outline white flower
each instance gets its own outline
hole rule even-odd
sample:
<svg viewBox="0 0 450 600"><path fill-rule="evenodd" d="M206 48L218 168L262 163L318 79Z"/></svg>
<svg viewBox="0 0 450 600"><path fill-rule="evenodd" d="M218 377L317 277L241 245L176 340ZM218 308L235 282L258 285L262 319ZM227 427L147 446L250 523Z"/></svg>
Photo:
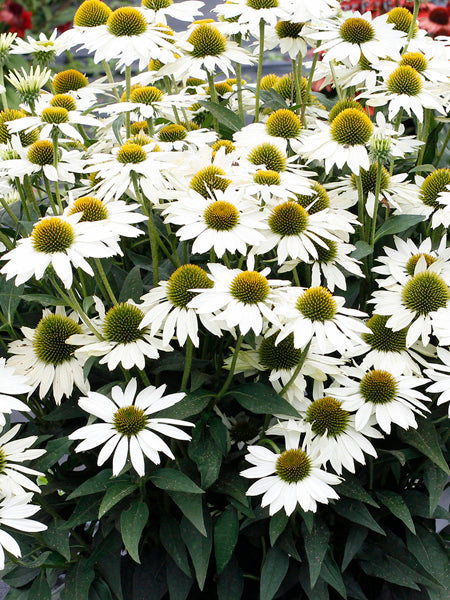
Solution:
<svg viewBox="0 0 450 600"><path fill-rule="evenodd" d="M130 369L135 365L142 371L145 367L146 357L154 359L159 358L159 351L171 351L171 347L163 343L151 334L147 327L140 328L144 313L132 300L114 305L107 313L100 298L95 298L95 304L99 317L92 320L93 324L101 334L103 339L99 339L90 333L74 334L69 339L69 343L79 345L75 355L101 356L100 364L107 364L109 371L114 370L120 363L124 369Z"/></svg>
<svg viewBox="0 0 450 600"><path fill-rule="evenodd" d="M57 306L54 313L47 309L43 310L43 316L34 330L24 326L21 330L25 339L12 341L8 349L12 355L8 360L7 365L15 368L19 374L26 375L31 385L31 392L39 386L39 395L42 400L51 387L56 404L60 404L63 396L68 398L72 395L74 384L85 394L89 389L89 384L83 374L83 367L86 357L78 358L74 356L75 347L67 343L69 336L83 331L83 326L79 324L77 315L73 313L67 316L63 307Z"/></svg>
<svg viewBox="0 0 450 600"><path fill-rule="evenodd" d="M200 314L214 314L213 321L219 321L221 329L232 330L235 326L239 327L241 334L244 335L252 329L256 335L260 334L263 328L264 320L274 323L278 323L278 319L275 314L274 309L278 296L277 291L271 288L288 285L287 281L265 279L271 269L267 268L260 272L253 270L253 260L249 259L249 270L231 269L219 264L208 264L214 285L211 289L193 289L200 293L188 303L187 308L193 308Z"/></svg>
<svg viewBox="0 0 450 600"><path fill-rule="evenodd" d="M158 23L167 23L167 17L183 21L190 21L195 17L202 14L200 10L204 5L204 2L196 0L183 0L179 1L167 0L162 3L157 0L142 0L141 12L148 17L149 22Z"/></svg>
<svg viewBox="0 0 450 600"><path fill-rule="evenodd" d="M341 387L331 387L327 389L326 393L341 401L343 409L351 412L356 411L355 420L356 430L360 431L370 422L370 418L374 415L377 423L385 433L390 434L392 422L404 429L417 428L415 413L423 416L424 412L429 412L426 406L420 401L429 401L426 396L414 388L424 385L428 380L420 377L395 375L386 370L374 370L366 371L360 367L342 367L342 374L336 375L335 380Z"/></svg>
<svg viewBox="0 0 450 600"><path fill-rule="evenodd" d="M183 241L194 239L191 252L202 254L213 249L220 259L226 252L234 253L238 252L245 256L247 252L247 245L255 246L264 241L263 231L268 227L264 222L264 217L256 203L244 197L244 191L239 191L230 186L225 191L215 190L214 197L206 198L192 189L188 197L169 203L162 213L165 217L165 222L182 226L176 231L176 235Z"/></svg>
<svg viewBox="0 0 450 600"><path fill-rule="evenodd" d="M41 32L38 39L36 39L29 35L24 39L17 37L11 50L11 54L31 54L36 61L40 63L48 63L52 61L54 57L59 55L70 47L67 42L64 36L57 37L59 32L55 28L49 38L45 33Z"/></svg>
<svg viewBox="0 0 450 600"><path fill-rule="evenodd" d="M394 284L387 290L381 290L373 293L373 298L368 302L375 305L374 312L380 315L390 316L385 325L394 331L398 331L409 326L406 341L407 348L420 339L427 345L436 323L433 319L439 309L445 309L448 305L450 298L450 291L447 283L439 273L440 269L439 263L432 263L427 267L426 258L422 255L415 266L414 275L403 284Z"/></svg>
<svg viewBox="0 0 450 600"><path fill-rule="evenodd" d="M387 22L387 15L381 15L372 19L371 11L362 14L356 11L349 18L341 17L332 20L328 20L318 27L317 33L309 33L310 38L321 41L321 45L314 51L319 52L325 52L323 62L338 61L348 61L352 66L356 65L362 56L376 64L380 58L384 58L388 52L391 58L397 59L401 58L399 52L404 43L405 33L394 29L395 25Z"/></svg>
<svg viewBox="0 0 450 600"><path fill-rule="evenodd" d="M1 257L7 262L0 271L6 274L7 280L15 276L15 282L17 286L25 282L33 276L38 280L42 278L50 264L66 288L71 288L73 280L72 267L80 268L93 277L94 273L86 258L95 257L99 258L112 256L116 252L100 240L101 230L89 223L78 223L83 214L77 213L69 216L54 216L44 217L36 223L30 236L19 240L16 247Z"/></svg>
<svg viewBox="0 0 450 600"><path fill-rule="evenodd" d="M434 382L426 389L427 393L439 393L437 404L437 406L449 401L448 412L450 418L450 351L439 346L437 349L437 353L443 364L435 363L430 363L427 365L431 368L425 370L425 374Z"/></svg>
<svg viewBox="0 0 450 600"><path fill-rule="evenodd" d="M291 20L302 23L330 17L340 10L340 3L336 0L290 0L288 9L291 15Z"/></svg>
<svg viewBox="0 0 450 600"><path fill-rule="evenodd" d="M5 567L5 550L16 557L21 557L21 552L20 547L12 535L6 532L2 526L10 527L19 531L32 532L37 532L46 530L47 526L28 518L40 510L41 507L28 504L32 497L32 493L23 494L23 495L7 497L0 504L0 544L0 571Z"/></svg>
<svg viewBox="0 0 450 600"><path fill-rule="evenodd" d="M315 339L321 351L326 354L338 350L342 355L347 350L353 348L356 343L360 343L362 333L370 333L370 329L357 317L364 317L365 313L344 306L345 298L334 296L325 288L319 286L306 289L302 288L291 288L286 291L282 301L277 305L276 310L284 324L276 342L279 342L292 333L294 337L294 348L305 348L311 340Z"/></svg>
<svg viewBox="0 0 450 600"><path fill-rule="evenodd" d="M343 274L347 271L358 277L364 277L363 273L359 265L358 261L349 255L356 249L353 245L344 243L341 241L336 242L330 241L327 244L328 248L318 248L319 259L314 261L312 265L311 278L311 284L313 287L322 285L324 279L327 288L333 293L336 287L342 290L347 290L347 277ZM278 272L286 272L283 268Z"/></svg>
<svg viewBox="0 0 450 600"><path fill-rule="evenodd" d="M170 458L175 458L167 443L159 435L182 440L190 440L191 436L175 426L194 426L189 422L167 418L150 418L151 414L156 413L181 401L185 396L184 392L163 396L167 385L156 388L152 386L147 387L136 395L137 387L136 379L132 378L123 391L119 386L114 386L111 391L111 398L96 392L90 392L87 397L80 398L79 403L80 407L103 422L85 426L68 435L70 439L83 440L75 449L76 452L86 451L103 444L98 457L98 465L102 466L113 453L113 475L117 477L129 458L133 467L140 476L145 476L145 465L144 456L156 464L160 463L159 453L163 453Z"/></svg>
<svg viewBox="0 0 450 600"><path fill-rule="evenodd" d="M21 394L31 392L32 388L29 384L28 378L18 373L12 368L5 366L6 360L0 357L0 427L4 426L6 422L3 414L11 414L12 410L30 412L31 409L25 404L10 394Z"/></svg>
<svg viewBox="0 0 450 600"><path fill-rule="evenodd" d="M230 0L223 4L220 4L215 7L214 11L226 19L235 20L236 16L239 24L246 26L246 31L250 31L253 35L257 36L259 32L259 26L261 21L274 27L278 20L289 20L290 15L288 11L290 7L288 3L282 0L270 3L264 2L257 0Z"/></svg>
<svg viewBox="0 0 450 600"><path fill-rule="evenodd" d="M340 498L336 492L331 486L337 485L341 480L338 476L327 472L321 469L321 460L317 454L312 454L298 447L298 442L294 443L294 436L286 436L286 451L276 453L261 446L249 446L246 458L253 466L241 472L242 477L257 479L248 489L247 495L252 496L264 494L261 503L262 507L269 506L269 514L273 515L283 508L288 516L292 514L298 504L305 511L317 512L317 503L328 504L329 500Z"/></svg>
<svg viewBox="0 0 450 600"><path fill-rule="evenodd" d="M35 459L46 453L45 449L31 449L30 447L35 443L38 438L37 436L30 436L26 438L13 439L18 432L21 426L17 424L0 437L0 496L21 495L26 493L25 489L40 493L40 488L24 474L39 476L44 474L21 464L22 462Z"/></svg>

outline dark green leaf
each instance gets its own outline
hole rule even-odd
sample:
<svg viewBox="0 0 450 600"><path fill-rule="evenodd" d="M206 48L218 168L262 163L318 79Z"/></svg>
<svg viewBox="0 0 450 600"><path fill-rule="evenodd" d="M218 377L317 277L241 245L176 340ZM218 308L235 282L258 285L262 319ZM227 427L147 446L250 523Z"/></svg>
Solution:
<svg viewBox="0 0 450 600"><path fill-rule="evenodd" d="M106 469L101 471L94 476L90 478L75 489L67 498L67 500L87 495L104 492L107 488L109 483L110 484L115 482L112 479L112 469Z"/></svg>
<svg viewBox="0 0 450 600"><path fill-rule="evenodd" d="M423 221L425 217L421 215L399 215L388 218L380 227L377 231L375 237L375 242L387 235L397 234L406 230L409 228L414 226Z"/></svg>
<svg viewBox="0 0 450 600"><path fill-rule="evenodd" d="M422 164L424 165L419 165L410 169L409 168L409 173L425 171L428 172L432 172L436 170L435 166L431 164Z"/></svg>
<svg viewBox="0 0 450 600"><path fill-rule="evenodd" d="M280 396L271 387L258 383L250 384L245 384L227 393L234 397L245 409L257 414L264 414L290 416L298 417L298 412L285 400Z"/></svg>
<svg viewBox="0 0 450 600"><path fill-rule="evenodd" d="M438 505L444 489L446 485L448 478L447 474L441 469L431 462L427 462L424 469L424 481L429 493L430 517L433 515Z"/></svg>
<svg viewBox="0 0 450 600"><path fill-rule="evenodd" d="M237 513L234 509L226 510L218 519L214 527L214 541L215 555L217 567L217 572L220 574L228 563L234 551L239 535L239 521Z"/></svg>
<svg viewBox="0 0 450 600"><path fill-rule="evenodd" d="M58 552L68 561L70 560L71 552L70 554L69 531L64 527L65 523L59 519L55 519L52 523L49 524L47 530L42 533L44 539L48 546Z"/></svg>
<svg viewBox="0 0 450 600"><path fill-rule="evenodd" d="M373 253L373 246L362 240L358 240L355 244L355 249L351 254L352 257L358 260L367 256Z"/></svg>
<svg viewBox="0 0 450 600"><path fill-rule="evenodd" d="M175 469L167 468L161 468L154 472L149 478L155 486L161 489L192 494L201 494L205 492L199 487L185 474Z"/></svg>
<svg viewBox="0 0 450 600"><path fill-rule="evenodd" d="M289 565L289 557L277 547L273 547L268 550L261 574L260 587L260 600L272 600L279 588L287 572Z"/></svg>
<svg viewBox="0 0 450 600"><path fill-rule="evenodd" d="M173 492L169 491L168 493L177 506L178 506L187 519L193 524L202 535L206 535L206 530L203 515L203 505L202 496L197 494L189 494L178 492Z"/></svg>
<svg viewBox="0 0 450 600"><path fill-rule="evenodd" d="M188 576L169 558L166 564L166 571L167 583L169 591L170 600L186 600L194 581L192 577Z"/></svg>
<svg viewBox="0 0 450 600"><path fill-rule="evenodd" d="M443 545L439 534L431 532L417 523L417 531L415 536L408 531L406 537L407 547L417 560L422 568L441 584L448 594L447 598L450 597L450 562L447 550Z"/></svg>
<svg viewBox="0 0 450 600"><path fill-rule="evenodd" d="M166 562L167 558L166 554L156 547L152 547L144 553L143 551L141 558L142 565L134 569L133 578L133 593L131 599L125 591L124 595L126 599L141 600L162 600L165 596L168 590L166 574Z"/></svg>
<svg viewBox="0 0 450 600"><path fill-rule="evenodd" d="M334 505L335 512L345 519L362 525L382 535L385 535L385 533L375 520L365 505L355 501L342 499Z"/></svg>
<svg viewBox="0 0 450 600"><path fill-rule="evenodd" d="M63 594L64 600L86 600L88 597L88 592L95 575L93 568L89 566L87 559L82 559L73 567L68 571L65 582L65 588Z"/></svg>
<svg viewBox="0 0 450 600"><path fill-rule="evenodd" d="M385 491L376 493L379 500L387 507L390 512L404 523L412 533L415 533L414 523L407 505L400 495L390 491L385 490Z"/></svg>
<svg viewBox="0 0 450 600"><path fill-rule="evenodd" d="M368 534L368 530L364 527L358 527L352 526L349 531L346 542L342 564L341 568L344 572L347 567L354 557L358 552L361 548Z"/></svg>
<svg viewBox="0 0 450 600"><path fill-rule="evenodd" d="M420 589L415 582L415 572L403 563L390 556L381 556L368 562L364 561L360 561L360 566L365 573L371 576L411 589L418 590Z"/></svg>
<svg viewBox="0 0 450 600"><path fill-rule="evenodd" d="M347 595L345 585L339 568L334 560L329 554L327 554L321 568L320 577L325 581L339 593L342 598L346 599Z"/></svg>
<svg viewBox="0 0 450 600"><path fill-rule="evenodd" d="M239 566L237 560L233 557L219 576L217 586L218 600L240 600L242 596L244 585L244 579L242 571Z"/></svg>
<svg viewBox="0 0 450 600"><path fill-rule="evenodd" d="M118 531L115 531L114 537L108 539L109 553L101 555L99 558L96 565L103 578L114 593L118 600L123 600L121 570L122 558L121 554L122 546L122 540Z"/></svg>
<svg viewBox="0 0 450 600"><path fill-rule="evenodd" d="M123 140L121 136L121 130L124 124L125 117L124 114L120 114L114 121L112 125L113 132L116 138L117 142L121 145L123 144Z"/></svg>
<svg viewBox="0 0 450 600"><path fill-rule="evenodd" d="M346 590L349 597L356 600L368 600L366 595L365 595L358 582L354 579L350 573L345 573L343 577L346 586Z"/></svg>
<svg viewBox="0 0 450 600"><path fill-rule="evenodd" d="M135 501L128 509L122 512L120 520L120 528L123 541L126 549L131 557L135 562L140 563L139 554L139 542L143 531L148 521L149 511L147 504L140 501Z"/></svg>
<svg viewBox="0 0 450 600"><path fill-rule="evenodd" d="M440 448L438 436L434 425L431 420L421 418L417 419L418 425L418 429L410 428L407 430L399 429L398 434L401 440L417 449L431 460L448 475L450 475L450 470Z"/></svg>
<svg viewBox="0 0 450 600"><path fill-rule="evenodd" d="M205 108L217 119L219 123L223 124L227 127L233 132L239 131L244 125L244 123L238 115L233 111L229 109L222 105L209 101L199 101L199 104Z"/></svg>
<svg viewBox="0 0 450 600"><path fill-rule="evenodd" d="M91 586L89 593L89 600L113 600L112 594L108 586L104 581L100 579L96 579Z"/></svg>
<svg viewBox="0 0 450 600"><path fill-rule="evenodd" d="M68 521L61 525L61 529L70 529L75 527L79 525L83 525L89 521L95 521L97 518L98 507L97 503L93 503L91 498L87 497L83 497L75 506L75 508L71 516Z"/></svg>
<svg viewBox="0 0 450 600"><path fill-rule="evenodd" d="M184 543L181 537L179 524L173 517L163 517L161 521L160 530L160 538L162 545L181 571L187 576L189 577L191 572Z"/></svg>
<svg viewBox="0 0 450 600"><path fill-rule="evenodd" d="M348 497L370 505L378 508L378 505L372 497L364 488L361 483L359 479L349 474L346 474L345 480L340 483L336 490L340 495Z"/></svg>
<svg viewBox="0 0 450 600"><path fill-rule="evenodd" d="M298 562L302 562L302 559L297 549L296 542L294 535L291 528L287 528L280 536L277 541L276 545L281 549L289 556L293 558Z"/></svg>
<svg viewBox="0 0 450 600"><path fill-rule="evenodd" d="M46 454L33 462L33 467L37 470L45 472L57 462L67 453L70 447L74 442L66 437L62 437L57 439L51 440L46 444Z"/></svg>
<svg viewBox="0 0 450 600"><path fill-rule="evenodd" d="M60 298L51 295L45 294L22 294L21 298L27 302L35 302L40 304L45 307L49 306L68 305L65 301Z"/></svg>
<svg viewBox="0 0 450 600"><path fill-rule="evenodd" d="M439 135L445 123L440 123L435 126L427 136L425 149L423 157L423 162L427 164L433 163L435 158L438 143Z"/></svg>
<svg viewBox="0 0 450 600"><path fill-rule="evenodd" d="M284 511L280 510L271 518L269 528L269 533L271 546L274 546L276 541L281 534L285 529L289 521L289 518Z"/></svg>
<svg viewBox="0 0 450 600"><path fill-rule="evenodd" d="M108 488L99 507L98 516L99 519L105 514L114 506L124 498L132 494L137 488L137 484L125 481L115 483Z"/></svg>
<svg viewBox="0 0 450 600"><path fill-rule="evenodd" d="M320 573L322 565L328 546L330 532L324 523L316 519L310 533L304 532L305 549L309 565L310 583L311 588L314 588Z"/></svg>
<svg viewBox="0 0 450 600"><path fill-rule="evenodd" d="M9 324L12 324L14 319L14 315L18 306L19 305L24 288L24 284L16 287L13 279L6 281L6 275L2 275L0 278L0 309Z"/></svg>
<svg viewBox="0 0 450 600"><path fill-rule="evenodd" d="M36 578L40 573L40 569L31 569L24 567L17 567L5 576L4 574L1 580L5 583L13 587L20 587L25 585Z"/></svg>
<svg viewBox="0 0 450 600"><path fill-rule="evenodd" d="M319 579L314 587L315 588L311 588L310 582L310 578L308 570L305 564L300 570L300 574L299 579L301 585L309 600L329 600L328 586L324 580Z"/></svg>
<svg viewBox="0 0 450 600"><path fill-rule="evenodd" d="M193 525L190 521L183 517L180 528L182 538L185 543L193 563L199 588L202 591L205 583L211 552L212 548L212 528L210 519L205 521L207 534L205 538Z"/></svg>
<svg viewBox="0 0 450 600"><path fill-rule="evenodd" d="M185 419L200 413L205 409L213 395L212 393L206 390L197 390L186 395L184 399L173 406L159 412L157 416L167 418Z"/></svg>
<svg viewBox="0 0 450 600"><path fill-rule="evenodd" d="M188 447L188 452L189 456L196 464L201 475L201 483L204 488L210 487L218 478L222 462L222 452L214 440L209 429L208 423L204 420L200 420L197 424L192 435L192 439Z"/></svg>
<svg viewBox="0 0 450 600"><path fill-rule="evenodd" d="M29 600L51 600L51 590L45 577L43 571L40 576L41 577L36 578L31 587L29 591Z"/></svg>
<svg viewBox="0 0 450 600"><path fill-rule="evenodd" d="M143 285L140 273L140 268L135 265L127 275L123 284L119 297L119 302L125 302L131 299L138 302L143 293Z"/></svg>
<svg viewBox="0 0 450 600"><path fill-rule="evenodd" d="M285 99L277 91L272 88L267 89L269 90L260 90L260 99L264 102L264 106L275 110L288 108ZM250 91L254 92L254 88L247 87Z"/></svg>

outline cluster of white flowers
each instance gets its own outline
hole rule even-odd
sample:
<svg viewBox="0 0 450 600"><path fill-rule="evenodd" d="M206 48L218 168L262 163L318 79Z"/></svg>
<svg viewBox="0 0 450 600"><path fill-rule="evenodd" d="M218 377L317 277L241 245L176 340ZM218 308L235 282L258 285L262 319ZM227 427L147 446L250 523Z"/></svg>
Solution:
<svg viewBox="0 0 450 600"><path fill-rule="evenodd" d="M23 284L60 301L8 345L8 362L0 362L0 424L6 424L2 414L33 409L10 394L35 393L37 405L48 408L51 394L56 404L80 390L79 407L102 422L77 428L69 437L80 441L78 452L100 447L98 466L113 456L113 475L118 475L129 461L139 476L145 476L145 457L159 465L160 453L175 458L162 436L188 441L191 437L178 426L193 426L192 422L149 416L184 399L193 352L211 338L232 344L232 353L219 368L266 380L297 412L299 416L277 414L268 427L236 442L251 442L246 459L253 465L241 474L255 480L247 494L261 496L271 515L283 508L289 516L299 504L305 512L338 497L341 477L377 454L376 440L390 434L393 425L417 428L417 417L428 415L430 394L439 392L438 403L450 402L450 249L446 248L446 231L450 224L450 167L421 169L431 124L449 111L449 38L434 40L417 28L408 9L396 8L386 15L343 13L335 0L230 0L216 7L217 22L197 21L175 35L166 18L185 22L201 14L202 1L142 2L142 6L111 9L99 0L85 0L76 11L73 28L57 37L9 41L11 53L38 55L41 68L9 76L22 101L18 109L5 107L0 114L0 182L4 209L17 227L17 237L2 251L2 274L19 286ZM30 449L36 437L12 441L18 425L0 436L0 523L29 532L45 528L27 518L38 509L29 503L37 471L19 464L44 452ZM388 218L412 215L424 220L417 243L398 237L374 265L372 259L357 260L356 240L373 251L383 207ZM185 348L186 364L181 392L162 396L166 388L151 386L145 370L165 353ZM114 260L128 270L141 244L148 244L146 291L118 300ZM70 49L86 51L105 66L107 76L92 82L72 68L55 74L48 68L55 56ZM260 76L254 85L241 80L242 65L260 65L263 51L279 47L292 61L292 74ZM110 371L121 368L129 383L111 388L111 397L90 391L89 368L93 356ZM338 98L328 109L311 90L316 82L334 87ZM12 537L0 529L0 546L18 557L20 551ZM13 190L20 193L21 220L6 199ZM265 435L283 439L278 452L263 447ZM348 281L362 280L359 309ZM301 74L308 47L312 48L308 79ZM222 414L220 404L216 409L232 432L236 417ZM407 171L412 162L425 177ZM144 388L129 373L141 376Z"/></svg>

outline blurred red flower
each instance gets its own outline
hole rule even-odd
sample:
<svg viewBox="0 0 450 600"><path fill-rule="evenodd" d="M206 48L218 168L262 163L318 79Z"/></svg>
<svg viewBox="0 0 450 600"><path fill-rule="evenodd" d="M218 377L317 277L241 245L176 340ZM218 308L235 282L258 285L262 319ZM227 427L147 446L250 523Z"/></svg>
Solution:
<svg viewBox="0 0 450 600"><path fill-rule="evenodd" d="M9 27L9 31L12 33L16 33L20 37L24 37L26 29L32 29L32 23L31 21L32 11L26 11L22 5L12 0L7 0L0 8L0 22L6 23Z"/></svg>

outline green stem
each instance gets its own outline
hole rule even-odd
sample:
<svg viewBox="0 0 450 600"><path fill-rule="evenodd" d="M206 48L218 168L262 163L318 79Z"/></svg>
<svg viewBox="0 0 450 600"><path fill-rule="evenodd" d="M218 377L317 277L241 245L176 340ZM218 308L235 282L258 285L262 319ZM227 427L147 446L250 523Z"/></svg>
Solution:
<svg viewBox="0 0 450 600"><path fill-rule="evenodd" d="M57 171L58 163L58 129L54 128L52 135L53 145L53 165ZM56 199L58 206L59 210L59 214L63 214L63 208L60 195L58 177L54 183Z"/></svg>
<svg viewBox="0 0 450 600"><path fill-rule="evenodd" d="M53 285L63 300L64 300L71 306L74 311L78 313L80 317L93 334L100 340L103 341L103 338L94 326L89 318L84 311L73 291L70 289L67 290L67 294L63 291L54 278L55 277L50 276Z"/></svg>
<svg viewBox="0 0 450 600"><path fill-rule="evenodd" d="M117 100L120 100L120 96L116 88L116 83L113 76L110 65L109 64L106 60L103 60L103 66L107 77L109 82L114 85L113 89L113 93Z"/></svg>
<svg viewBox="0 0 450 600"><path fill-rule="evenodd" d="M16 226L17 226L21 223L20 222L18 218L14 213L9 205L4 198L5 197L0 197L0 203L4 209Z"/></svg>
<svg viewBox="0 0 450 600"><path fill-rule="evenodd" d="M107 277L100 259L95 257L94 261L99 274L104 286L111 301L115 305L118 303L114 293Z"/></svg>
<svg viewBox="0 0 450 600"><path fill-rule="evenodd" d="M160 240L153 219L153 203L143 195L142 195L139 187L137 175L135 172L131 172L131 176L136 196L142 207L144 212L148 217L148 230L150 241L150 246L152 258L153 276L153 280L155 288L158 285L159 279L158 243Z"/></svg>
<svg viewBox="0 0 450 600"><path fill-rule="evenodd" d="M36 212L38 217L40 217L40 208L35 195L31 182L29 175L25 175L23 184L24 186L24 190L26 194L27 198L29 198L31 203L33 206Z"/></svg>
<svg viewBox="0 0 450 600"><path fill-rule="evenodd" d="M310 340L307 345L302 352L300 358L299 362L293 374L289 380L281 390L278 395L282 396L289 388L296 379L300 373L308 354L312 339Z"/></svg>
<svg viewBox="0 0 450 600"><path fill-rule="evenodd" d="M263 62L264 54L264 41L265 23L263 19L261 19L259 25L259 52L257 72L256 90L255 97L255 117L254 121L259 123L259 114L260 106L259 108L262 71Z"/></svg>
<svg viewBox="0 0 450 600"><path fill-rule="evenodd" d="M402 54L406 52L409 44L414 34L415 29L419 10L420 6L420 0L414 0L414 5L413 14L411 22L409 29L406 43L405 47L402 51Z"/></svg>
<svg viewBox="0 0 450 600"><path fill-rule="evenodd" d="M343 96L341 88L338 82L338 79L335 72L333 61L331 60L329 64L333 77L333 80L335 87L339 100L343 100Z"/></svg>
<svg viewBox="0 0 450 600"><path fill-rule="evenodd" d="M58 214L51 189L49 180L48 179L45 175L43 175L44 183L50 205L55 216Z"/></svg>
<svg viewBox="0 0 450 600"><path fill-rule="evenodd" d="M214 75L208 71L207 72L207 76L209 88L209 92L211 99L212 103L219 104L219 102L216 88L215 87L214 79ZM217 119L213 115L213 123L214 129L218 134L219 132L219 125Z"/></svg>
<svg viewBox="0 0 450 600"><path fill-rule="evenodd" d="M450 125L449 127L443 145L437 156L436 161L436 168L438 168L441 159L450 140Z"/></svg>
<svg viewBox="0 0 450 600"><path fill-rule="evenodd" d="M301 88L298 75L297 63L296 59L292 59L292 68L293 78L295 90L295 104L299 104L301 101ZM299 112L299 109L296 109L296 112Z"/></svg>
<svg viewBox="0 0 450 600"><path fill-rule="evenodd" d="M360 239L365 241L365 228L364 224L365 220L365 201L361 176L360 174L354 176L355 178L357 187L358 197L358 217L360 222L361 228L360 233L361 231Z"/></svg>
<svg viewBox="0 0 450 600"><path fill-rule="evenodd" d="M126 73L125 71L126 79L126 102L130 102L131 88L131 66L126 66ZM126 136L128 139L131 135L131 128L130 113L128 110L125 114Z"/></svg>
<svg viewBox="0 0 450 600"><path fill-rule="evenodd" d="M194 345L190 337L187 337L185 348L186 348L185 363L184 368L181 385L181 391L187 391L187 385L189 377L191 370L193 354L193 349Z"/></svg>
<svg viewBox="0 0 450 600"><path fill-rule="evenodd" d="M240 335L238 338L232 359L230 367L229 373L222 387L218 393L215 398L214 404L217 404L218 402L224 395L228 389L231 383L233 378L239 352L243 339L243 335Z"/></svg>
<svg viewBox="0 0 450 600"><path fill-rule="evenodd" d="M7 250L11 250L14 246L14 245L9 238L9 237L2 232L0 230L0 241L3 242L7 249Z"/></svg>
<svg viewBox="0 0 450 600"><path fill-rule="evenodd" d="M1 98L3 106L3 110L7 111L9 107L8 108L8 103L7 99L6 92L2 92L1 94ZM0 85L4 87L4 73L3 64L2 60L0 60Z"/></svg>
<svg viewBox="0 0 450 600"><path fill-rule="evenodd" d="M244 113L243 105L242 86L242 66L240 63L236 63L235 66L237 85L238 110L239 116L243 123L245 118ZM235 40L238 45L241 46L242 39L242 35L240 33L235 35Z"/></svg>
<svg viewBox="0 0 450 600"><path fill-rule="evenodd" d="M372 219L370 239L370 244L373 246L375 242L376 225L379 200L379 197L381 188L382 172L383 166L380 160L377 163L377 168L375 188L375 199L374 210Z"/></svg>
<svg viewBox="0 0 450 600"><path fill-rule="evenodd" d="M429 133L431 122L431 109L424 109L424 121L422 131L421 141L424 142L420 149L418 159L417 166L422 165L426 147L426 143Z"/></svg>
<svg viewBox="0 0 450 600"><path fill-rule="evenodd" d="M400 126L402 117L403 109L400 109L394 120L394 127L395 131L398 131ZM395 159L396 158L392 157L390 163L390 175L394 174L393 173Z"/></svg>

